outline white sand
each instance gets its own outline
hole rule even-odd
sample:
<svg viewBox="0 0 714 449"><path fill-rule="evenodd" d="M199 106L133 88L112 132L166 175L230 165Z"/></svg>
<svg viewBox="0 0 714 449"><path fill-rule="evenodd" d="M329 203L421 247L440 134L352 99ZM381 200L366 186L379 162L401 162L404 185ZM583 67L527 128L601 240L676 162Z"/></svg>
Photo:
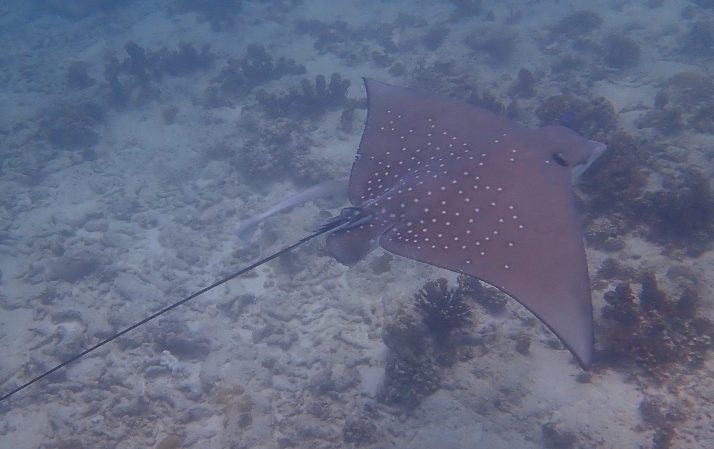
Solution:
<svg viewBox="0 0 714 449"><path fill-rule="evenodd" d="M324 21L345 20L353 26L394 22L401 11L433 23L447 22L453 7L449 2L344 2L305 0L289 14L279 14L281 2L248 2L234 29L215 32L194 14L168 14L163 2L136 2L109 15L93 14L75 22L50 14L38 15L1 5L0 120L0 271L0 384L2 392L116 330L246 264L304 236L320 222L321 207L311 204L265 222L254 247L242 249L233 233L237 222L266 208L294 188L287 176L258 186L238 173L227 160L206 160L206 149L220 144L239 152L248 137L238 122L251 97L244 96L229 108L207 109L200 105L206 88L228 59L243 57L248 44L260 42L275 56L290 56L307 67L307 77L336 72L351 80L350 97L364 98L361 75L404 84L369 61L351 67L333 53L318 53L311 37L293 33L296 16ZM376 428L372 448L542 448L542 425L551 422L577 438L576 448L650 448L653 434L638 412L643 397L638 385L613 369L594 374L588 384L575 380L581 372L568 352L547 346L555 338L539 325L528 329L522 322L531 315L512 301L504 317L480 317L479 331L493 336L477 357L444 370L442 387L408 414L374 400L383 376L386 351L381 335L391 308L412 296L425 280L453 274L394 256L388 272L377 275L370 266L381 250L349 270L326 256L322 239L299 248L287 261L268 264L170 313L167 325L150 324L65 370L60 381L43 381L0 406L0 448L106 448L327 448L350 447L341 434L347 420L364 415ZM485 2L485 10L495 11L496 23L484 25L483 16L445 24L451 31L438 51L411 45L396 55L409 69L436 61L453 61L453 70L504 98L520 67L544 73L570 43L548 41L546 27L570 11L597 6L591 2ZM75 59L89 63L89 74L101 84L108 56L125 57L123 46L130 39L146 49L175 48L179 41L209 45L218 58L211 69L183 77L164 76L157 99L121 110L107 108L93 162L72 151L52 151L38 134L38 118L57 104L107 100L99 85L80 91L65 88L66 67ZM655 9L642 2L601 1L596 8L605 21L597 36L627 30L642 43L642 61L635 68L610 73L590 86L590 93L606 97L621 113L618 125L637 133L634 123L651 104L661 81L684 70L710 71L711 64L675 58L680 10L690 2L675 0ZM666 403L680 405L688 419L677 423L673 448L709 448L714 437L713 361L702 368L649 393ZM676 295L679 286L664 275L673 264L688 267L697 279L703 315L714 317L714 251L695 258L663 254L661 247L633 236L620 253L587 252L593 274L605 257L614 257L627 266L655 271L662 288ZM357 111L353 133L338 131L339 111L311 123L311 159L341 176L347 173L359 140L364 111ZM478 28L497 30L502 25L519 33L515 57L498 66L466 49L461 39ZM666 141L687 149L689 162L711 172L713 136L689 134ZM92 273L73 282L52 281L60 251L91 261ZM152 343L172 332L205 344L203 354L182 359ZM397 46L418 37L426 30L405 27L390 36ZM515 352L512 337L523 332L532 339L529 357ZM562 82L539 83L539 97L560 93ZM353 44L357 55L381 48L373 38ZM174 124L166 124L162 113L169 105L179 108ZM525 100L525 122L536 123L533 100ZM502 24L511 9L523 15L511 25ZM301 77L288 77L268 85L293 85ZM592 292L597 311L605 288Z"/></svg>

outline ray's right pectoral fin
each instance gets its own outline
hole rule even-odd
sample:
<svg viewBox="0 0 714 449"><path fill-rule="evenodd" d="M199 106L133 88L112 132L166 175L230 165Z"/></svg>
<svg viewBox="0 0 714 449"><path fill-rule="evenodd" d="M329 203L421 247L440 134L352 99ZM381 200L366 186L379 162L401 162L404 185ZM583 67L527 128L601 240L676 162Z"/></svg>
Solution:
<svg viewBox="0 0 714 449"><path fill-rule="evenodd" d="M351 266L357 263L378 246L379 238L382 233L384 233L384 230L367 225L343 230L337 231L327 236L327 247L329 254L339 262L347 266Z"/></svg>

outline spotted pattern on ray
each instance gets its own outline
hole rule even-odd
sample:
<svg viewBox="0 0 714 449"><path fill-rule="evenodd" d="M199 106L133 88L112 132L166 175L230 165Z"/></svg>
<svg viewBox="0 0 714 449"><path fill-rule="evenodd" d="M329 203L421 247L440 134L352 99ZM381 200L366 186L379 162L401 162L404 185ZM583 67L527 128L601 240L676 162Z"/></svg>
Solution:
<svg viewBox="0 0 714 449"><path fill-rule="evenodd" d="M533 130L485 110L467 104L367 80L369 106L367 123L351 174L349 189L350 201L370 218L358 226L328 236L328 250L339 262L354 264L378 244L393 253L479 278L505 291L525 305L559 336L585 367L592 357L592 317L587 267L571 180L576 167L585 167L605 149L602 144L589 141L562 127L549 127Z"/></svg>
<svg viewBox="0 0 714 449"><path fill-rule="evenodd" d="M397 220L406 229L394 231L388 240L413 246L416 251L428 249L449 252L465 265L471 265L478 258L486 258L496 247L515 248L518 238L506 239L503 233L526 229L519 218L516 205L506 199L504 183L489 172L489 163L506 162L517 165L519 149L509 139L508 132L492 132L484 138L489 146L468 141L461 137L458 129L452 129L431 117L422 118L420 123L409 120L410 112L388 109L383 111L387 119L386 124L378 127L375 133L389 137L393 144L379 156L367 156L374 167L358 200L358 204L368 204L375 214L375 220L356 229L384 227ZM499 265L505 270L510 269L515 261L507 260ZM364 157L359 149L357 159ZM544 159L543 164L551 164L550 160Z"/></svg>

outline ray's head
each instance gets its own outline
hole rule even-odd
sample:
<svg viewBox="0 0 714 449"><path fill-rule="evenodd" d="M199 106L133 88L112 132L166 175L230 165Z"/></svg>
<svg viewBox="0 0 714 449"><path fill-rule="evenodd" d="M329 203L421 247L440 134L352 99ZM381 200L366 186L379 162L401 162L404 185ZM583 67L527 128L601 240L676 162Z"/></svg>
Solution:
<svg viewBox="0 0 714 449"><path fill-rule="evenodd" d="M562 126L546 126L546 127L533 131L539 134L539 139L543 144L543 150L547 152L546 156L555 163L571 171L571 177L574 184L578 179L591 165L595 161L604 153L607 147L602 143L586 139L570 129Z"/></svg>

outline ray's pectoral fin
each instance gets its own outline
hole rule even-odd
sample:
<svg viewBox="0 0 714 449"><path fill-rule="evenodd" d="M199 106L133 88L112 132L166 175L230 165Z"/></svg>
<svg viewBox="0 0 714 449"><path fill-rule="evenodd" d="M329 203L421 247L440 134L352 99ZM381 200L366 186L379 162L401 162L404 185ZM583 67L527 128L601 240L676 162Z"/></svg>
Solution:
<svg viewBox="0 0 714 449"><path fill-rule="evenodd" d="M350 266L354 265L362 259L378 245L377 241L383 230L377 230L367 227L362 228L358 227L352 229L340 230L328 235L327 240L327 248L330 255L334 257L337 261L345 265Z"/></svg>
<svg viewBox="0 0 714 449"><path fill-rule="evenodd" d="M386 222L379 223L371 213L365 207L346 207L335 217L324 226L330 227L331 231L327 238L327 247L329 254L342 264L349 266L356 264L370 252L376 248L378 244L379 237L386 230Z"/></svg>

